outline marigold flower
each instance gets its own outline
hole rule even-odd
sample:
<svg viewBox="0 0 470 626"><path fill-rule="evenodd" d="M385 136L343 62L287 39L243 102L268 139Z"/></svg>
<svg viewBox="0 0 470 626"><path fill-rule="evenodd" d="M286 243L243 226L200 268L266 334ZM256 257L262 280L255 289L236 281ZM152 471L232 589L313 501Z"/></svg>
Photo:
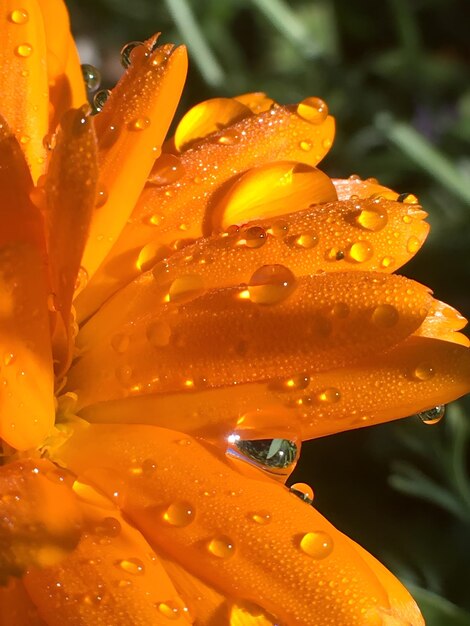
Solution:
<svg viewBox="0 0 470 626"><path fill-rule="evenodd" d="M147 625L182 624L247 626L277 624L312 626L419 626L424 621L408 592L381 564L328 523L312 506L308 486L288 490L283 484L295 465L302 440L420 413L428 422L437 419L440 406L470 389L470 354L466 337L458 332L466 322L453 308L434 299L426 287L393 273L419 250L429 230L415 196L398 194L369 179L332 180L316 166L333 143L334 123L323 100L311 97L294 106L279 105L260 93L210 100L191 109L180 122L173 138L165 139L185 80L186 48L157 45L157 36L125 52L128 69L110 95L100 93L98 112L91 116L65 8L59 0L25 0L22 5L2 0L0 59L4 78L0 132L0 431L3 463L0 472L0 623L17 625Z"/></svg>

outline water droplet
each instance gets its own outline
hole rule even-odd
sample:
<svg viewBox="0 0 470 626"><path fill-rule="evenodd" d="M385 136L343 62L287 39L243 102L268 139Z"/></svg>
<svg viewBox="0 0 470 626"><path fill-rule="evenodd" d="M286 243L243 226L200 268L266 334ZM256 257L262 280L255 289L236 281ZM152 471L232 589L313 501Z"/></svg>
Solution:
<svg viewBox="0 0 470 626"><path fill-rule="evenodd" d="M307 152L311 150L313 145L311 141L305 140L304 140L300 142L299 145L302 150Z"/></svg>
<svg viewBox="0 0 470 626"><path fill-rule="evenodd" d="M102 89L96 93L93 99L93 103L94 113L100 113L111 94L111 91L107 89Z"/></svg>
<svg viewBox="0 0 470 626"><path fill-rule="evenodd" d="M407 250L410 254L414 254L418 251L420 247L420 243L419 239L415 236L412 236L408 239L407 244Z"/></svg>
<svg viewBox="0 0 470 626"><path fill-rule="evenodd" d="M235 548L233 543L231 539L226 536L222 535L213 539L207 544L207 548L210 553L216 557L222 559L226 559L231 557L234 553Z"/></svg>
<svg viewBox="0 0 470 626"><path fill-rule="evenodd" d="M371 318L372 322L377 326L381 328L389 328L397 324L399 318L399 314L396 308L389 304L380 304L373 310Z"/></svg>
<svg viewBox="0 0 470 626"><path fill-rule="evenodd" d="M172 332L171 328L167 322L160 320L149 323L146 330L146 335L147 339L151 345L157 348L163 347L169 344Z"/></svg>
<svg viewBox="0 0 470 626"><path fill-rule="evenodd" d="M313 124L320 124L324 122L328 115L328 106L322 99L315 97L310 97L305 99L297 105L297 112L300 117Z"/></svg>
<svg viewBox="0 0 470 626"><path fill-rule="evenodd" d="M444 416L445 414L445 405L438 405L430 409L417 413L417 415L424 424L431 425L438 423Z"/></svg>
<svg viewBox="0 0 470 626"><path fill-rule="evenodd" d="M133 575L143 575L145 572L145 565L140 559L136 558L132 558L126 559L116 561L115 564L117 566L127 573Z"/></svg>
<svg viewBox="0 0 470 626"><path fill-rule="evenodd" d="M116 537L120 534L121 530L121 526L120 521L113 517L104 517L94 528L94 533L100 536L110 538Z"/></svg>
<svg viewBox="0 0 470 626"><path fill-rule="evenodd" d="M5 367L7 367L13 364L16 358L14 353L10 352L6 352L4 355L3 359L3 363Z"/></svg>
<svg viewBox="0 0 470 626"><path fill-rule="evenodd" d="M181 304L186 303L200 296L204 293L204 285L202 277L198 275L192 274L182 276L174 280L171 285L169 291L169 298L170 302Z"/></svg>
<svg viewBox="0 0 470 626"><path fill-rule="evenodd" d="M233 145L237 143L240 139L240 134L234 129L225 129L223 134L216 138L216 143L222 145Z"/></svg>
<svg viewBox="0 0 470 626"><path fill-rule="evenodd" d="M141 250L136 261L136 267L140 272L145 272L151 269L161 261L169 256L172 252L169 246L160 244L159 242L152 241L145 245Z"/></svg>
<svg viewBox="0 0 470 626"><path fill-rule="evenodd" d="M389 268L394 262L394 258L389 256L385 256L381 261L381 266L386 269L387 268Z"/></svg>
<svg viewBox="0 0 470 626"><path fill-rule="evenodd" d="M266 233L265 229L259 226L252 226L242 231L240 236L242 241L246 247L255 249L259 248L265 244L266 240Z"/></svg>
<svg viewBox="0 0 470 626"><path fill-rule="evenodd" d="M332 147L332 140L329 138L325 138L324 140L323 138L322 144L323 148L327 150Z"/></svg>
<svg viewBox="0 0 470 626"><path fill-rule="evenodd" d="M10 12L9 17L10 21L15 24L20 25L27 23L29 19L29 16L28 11L22 8L18 8L20 9L15 9Z"/></svg>
<svg viewBox="0 0 470 626"><path fill-rule="evenodd" d="M15 50L15 53L19 56L23 58L27 58L31 55L33 51L33 46L28 43L25 43L18 45Z"/></svg>
<svg viewBox="0 0 470 626"><path fill-rule="evenodd" d="M184 173L184 167L180 158L172 154L163 153L155 162L148 178L148 182L154 185L162 186L174 183L182 177Z"/></svg>
<svg viewBox="0 0 470 626"><path fill-rule="evenodd" d="M153 475L156 470L157 470L157 466L156 462L152 459L145 459L142 464L142 471L143 475L148 477Z"/></svg>
<svg viewBox="0 0 470 626"><path fill-rule="evenodd" d="M269 512L261 511L262 512L257 512L249 514L249 518L259 525L266 525L270 523L271 521L271 515Z"/></svg>
<svg viewBox="0 0 470 626"><path fill-rule="evenodd" d="M130 130L138 131L142 131L148 128L151 124L151 120L147 117L139 117L130 122L129 127Z"/></svg>
<svg viewBox="0 0 470 626"><path fill-rule="evenodd" d="M21 144L24 145L30 142L31 138L29 135L23 134L22 134L19 139Z"/></svg>
<svg viewBox="0 0 470 626"><path fill-rule="evenodd" d="M283 239L288 233L289 229L288 223L284 220L276 220L272 225L268 231L275 237Z"/></svg>
<svg viewBox="0 0 470 626"><path fill-rule="evenodd" d="M92 65L88 64L82 64L81 67L83 79L85 83L86 88L88 92L92 92L96 91L99 87L101 82L101 75L98 69Z"/></svg>
<svg viewBox="0 0 470 626"><path fill-rule="evenodd" d="M419 381L425 381L429 380L434 377L435 373L434 366L430 363L424 362L417 365L414 369L412 373L413 378Z"/></svg>
<svg viewBox="0 0 470 626"><path fill-rule="evenodd" d="M418 198L414 195L409 193L401 193L397 198L397 202L401 202L406 204L410 204L414 205L419 204Z"/></svg>
<svg viewBox="0 0 470 626"><path fill-rule="evenodd" d="M333 540L328 534L322 531L318 531L316 532L310 532L305 534L300 541L300 549L306 554L315 559L323 559L330 555L333 549Z"/></svg>
<svg viewBox="0 0 470 626"><path fill-rule="evenodd" d="M273 382L272 387L277 390L284 391L293 391L306 389L310 383L310 376L306 374L298 374L285 379Z"/></svg>
<svg viewBox="0 0 470 626"><path fill-rule="evenodd" d="M314 493L312 488L308 484L304 483L295 483L290 487L290 491L295 495L308 504L312 504L314 497Z"/></svg>
<svg viewBox="0 0 470 626"><path fill-rule="evenodd" d="M325 389L318 394L318 400L323 403L328 404L332 404L338 402L341 398L341 394L339 390L335 388L331 387Z"/></svg>
<svg viewBox="0 0 470 626"><path fill-rule="evenodd" d="M349 258L356 262L361 263L367 261L371 259L373 255L373 249L370 243L364 241L360 241L351 245L349 252Z"/></svg>
<svg viewBox="0 0 470 626"><path fill-rule="evenodd" d="M194 509L191 504L185 501L171 503L163 514L164 521L173 526L178 527L184 527L190 524L194 520L195 516Z"/></svg>
<svg viewBox="0 0 470 626"><path fill-rule="evenodd" d="M273 265L265 265L256 270L251 277L248 287L249 297L253 303L267 305L276 304L284 300L293 293L296 287L296 280L294 274L286 267L282 265L277 264Z"/></svg>
<svg viewBox="0 0 470 626"><path fill-rule="evenodd" d="M156 605L160 613L165 617L170 620L175 620L179 619L180 615L180 609L179 605L175 602L171 601L164 601L166 602L161 602Z"/></svg>
<svg viewBox="0 0 470 626"><path fill-rule="evenodd" d="M121 58L121 62L122 66L126 69L131 65L132 59L132 53L135 48L139 46L144 45L139 41L133 41L124 45L120 52Z"/></svg>
<svg viewBox="0 0 470 626"><path fill-rule="evenodd" d="M403 223L408 224L410 224L412 221L412 217L409 215L404 215L402 218Z"/></svg>
<svg viewBox="0 0 470 626"><path fill-rule="evenodd" d="M120 354L126 352L128 348L130 343L130 338L128 334L122 333L118 333L112 337L111 341L111 345L114 351Z"/></svg>
<svg viewBox="0 0 470 626"><path fill-rule="evenodd" d="M96 193L95 208L101 208L106 203L108 198L108 194L105 188L103 187L98 187Z"/></svg>
<svg viewBox="0 0 470 626"><path fill-rule="evenodd" d="M233 443L235 450L229 450L229 453L240 458L240 453L245 457L253 461L257 464L268 469L285 469L291 467L297 460L299 453L299 448L295 442L287 439L254 439L256 440L242 439L235 436Z"/></svg>
<svg viewBox="0 0 470 626"><path fill-rule="evenodd" d="M386 211L382 209L364 209L360 211L356 218L356 222L365 229L370 231L377 232L383 229L386 225L388 221L388 216Z"/></svg>
<svg viewBox="0 0 470 626"><path fill-rule="evenodd" d="M76 297L86 286L88 282L88 274L85 268L81 266L78 271L77 277L75 281L74 292L74 297Z"/></svg>
<svg viewBox="0 0 470 626"><path fill-rule="evenodd" d="M306 232L301 234L295 238L295 246L306 249L310 249L316 246L318 242L318 237L315 233L311 232Z"/></svg>
<svg viewBox="0 0 470 626"><path fill-rule="evenodd" d="M331 311L331 315L339 319L344 319L348 316L350 312L350 308L349 307L346 303L342 302L337 302L332 306Z"/></svg>

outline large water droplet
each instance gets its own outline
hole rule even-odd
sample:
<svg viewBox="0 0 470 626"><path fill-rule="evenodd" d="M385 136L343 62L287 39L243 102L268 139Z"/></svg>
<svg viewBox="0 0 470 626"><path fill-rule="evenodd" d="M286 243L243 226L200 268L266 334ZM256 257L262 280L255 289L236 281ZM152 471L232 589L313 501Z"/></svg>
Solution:
<svg viewBox="0 0 470 626"><path fill-rule="evenodd" d="M216 557L221 559L225 559L229 558L234 555L235 548L234 544L230 538L224 535L213 538L207 545L207 548L210 553Z"/></svg>
<svg viewBox="0 0 470 626"><path fill-rule="evenodd" d="M419 249L421 244L419 240L416 236L412 236L408 239L407 244L407 251L411 254L412 254L416 253Z"/></svg>
<svg viewBox="0 0 470 626"><path fill-rule="evenodd" d="M130 130L137 131L141 131L145 130L150 127L151 123L151 122L150 118L146 117L138 117L136 118L130 122L128 127Z"/></svg>
<svg viewBox="0 0 470 626"><path fill-rule="evenodd" d="M179 619L180 615L180 608L179 604L173 601L169 600L167 601L158 603L157 607L160 613L165 617L170 620L175 620Z"/></svg>
<svg viewBox="0 0 470 626"><path fill-rule="evenodd" d="M265 229L259 226L253 226L243 230L240 234L240 242L244 245L249 248L259 248L265 244L267 235Z"/></svg>
<svg viewBox="0 0 470 626"><path fill-rule="evenodd" d="M162 320L158 320L150 323L146 330L146 336L150 344L156 348L160 348L168 345L172 334L171 328L168 323Z"/></svg>
<svg viewBox="0 0 470 626"><path fill-rule="evenodd" d="M101 75L98 69L92 65L88 64L82 64L81 67L83 79L85 83L86 88L88 92L92 92L96 91L99 87L101 83Z"/></svg>
<svg viewBox="0 0 470 626"><path fill-rule="evenodd" d="M24 44L19 44L15 49L15 53L20 57L24 58L28 58L32 53L33 51L33 47L31 44L27 43L22 43Z"/></svg>
<svg viewBox="0 0 470 626"><path fill-rule="evenodd" d="M290 491L295 495L308 504L312 504L314 497L314 493L312 488L308 484L304 483L295 483L290 487Z"/></svg>
<svg viewBox="0 0 470 626"><path fill-rule="evenodd" d="M320 124L325 121L328 115L328 106L323 100L317 97L310 97L305 99L297 105L297 112L300 117L313 124Z"/></svg>
<svg viewBox="0 0 470 626"><path fill-rule="evenodd" d="M122 333L118 333L112 337L111 341L111 345L114 351L120 354L126 352L130 344L130 338L128 334Z"/></svg>
<svg viewBox="0 0 470 626"><path fill-rule="evenodd" d="M145 565L140 559L136 558L126 559L120 560L115 562L116 567L117 566L127 573L133 575L143 575L145 572Z"/></svg>
<svg viewBox="0 0 470 626"><path fill-rule="evenodd" d="M338 402L341 398L341 394L339 390L335 388L331 387L325 389L318 394L318 400L323 403L328 404L332 404Z"/></svg>
<svg viewBox="0 0 470 626"><path fill-rule="evenodd" d="M173 281L169 289L169 298L170 302L179 304L186 303L200 296L204 293L204 283L202 277L199 275L191 274L189 275L185 275L178 278Z"/></svg>
<svg viewBox="0 0 470 626"><path fill-rule="evenodd" d="M314 559L323 559L330 555L333 549L333 540L326 532L320 531L306 533L300 540L300 547L303 552Z"/></svg>
<svg viewBox="0 0 470 626"><path fill-rule="evenodd" d="M162 186L174 183L181 178L184 173L184 166L183 166L180 158L172 154L163 153L155 162L147 181L153 184L153 185Z"/></svg>
<svg viewBox="0 0 470 626"><path fill-rule="evenodd" d="M356 218L356 222L365 229L370 231L377 232L383 229L386 226L388 219L387 211L376 208L378 209L364 209L360 211Z"/></svg>
<svg viewBox="0 0 470 626"><path fill-rule="evenodd" d="M363 241L358 241L360 242L353 243L350 248L348 253L350 259L358 263L362 263L371 259L373 255L373 249L370 243Z"/></svg>
<svg viewBox="0 0 470 626"><path fill-rule="evenodd" d="M261 512L256 512L249 514L249 518L254 522L259 525L266 525L270 523L271 521L271 515L269 512L263 511L259 511Z"/></svg>
<svg viewBox="0 0 470 626"><path fill-rule="evenodd" d="M285 439L258 439L252 440L242 439L235 435L233 442L234 447L238 454L233 454L239 457L241 455L261 466L266 469L283 470L292 466L296 461L298 457L299 451L297 444L293 441Z"/></svg>
<svg viewBox="0 0 470 626"><path fill-rule="evenodd" d="M29 15L27 10L22 8L18 8L11 11L9 15L9 20L13 23L19 25L26 24L29 20Z"/></svg>
<svg viewBox="0 0 470 626"><path fill-rule="evenodd" d="M438 405L430 409L417 413L417 415L424 424L428 425L432 425L437 423L444 417L445 413L445 405Z"/></svg>
<svg viewBox="0 0 470 626"><path fill-rule="evenodd" d="M389 304L381 304L376 307L372 313L371 321L377 326L381 328L389 328L397 324L399 318L399 314L396 308Z"/></svg>
<svg viewBox="0 0 470 626"><path fill-rule="evenodd" d="M163 520L172 526L181 527L187 526L194 520L195 514L194 509L191 504L185 501L178 501L170 504L163 514Z"/></svg>
<svg viewBox="0 0 470 626"><path fill-rule="evenodd" d="M123 67L127 69L131 65L132 61L132 53L135 48L139 46L144 45L139 41L133 41L128 43L123 46L120 52L121 58L121 63Z"/></svg>
<svg viewBox="0 0 470 626"><path fill-rule="evenodd" d="M106 102L111 94L111 91L107 89L102 89L96 93L93 99L93 103L94 113L100 113L103 108Z"/></svg>
<svg viewBox="0 0 470 626"><path fill-rule="evenodd" d="M106 517L99 521L94 528L94 531L97 535L108 538L112 538L116 537L120 534L121 530L121 526L120 521L113 517Z"/></svg>
<svg viewBox="0 0 470 626"><path fill-rule="evenodd" d="M269 305L276 304L284 300L292 294L296 287L296 279L293 273L286 267L279 264L273 265L264 265L254 272L249 282L248 290L251 301L257 304Z"/></svg>
<svg viewBox="0 0 470 626"><path fill-rule="evenodd" d="M435 375L435 371L434 366L430 363L426 362L422 362L417 365L412 371L412 375L415 380L422 381L426 381L431 379Z"/></svg>

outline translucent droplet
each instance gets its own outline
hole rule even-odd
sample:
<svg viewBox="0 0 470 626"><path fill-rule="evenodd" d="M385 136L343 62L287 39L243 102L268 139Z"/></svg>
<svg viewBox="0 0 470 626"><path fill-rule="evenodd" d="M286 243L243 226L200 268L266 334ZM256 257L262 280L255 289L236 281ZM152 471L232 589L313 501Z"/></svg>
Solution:
<svg viewBox="0 0 470 626"><path fill-rule="evenodd" d="M419 204L418 198L414 195L409 193L401 193L397 198L397 202L401 202L406 204L410 204L414 205Z"/></svg>
<svg viewBox="0 0 470 626"><path fill-rule="evenodd" d="M168 246L160 244L159 242L152 241L145 245L141 250L136 261L136 267L139 271L144 272L150 270L158 263L169 256L172 252Z"/></svg>
<svg viewBox="0 0 470 626"><path fill-rule="evenodd" d="M262 512L257 512L249 514L249 518L254 522L259 525L266 525L270 523L271 521L271 515L269 512L261 511Z"/></svg>
<svg viewBox="0 0 470 626"><path fill-rule="evenodd" d="M22 8L18 8L20 9L15 9L11 11L9 15L9 19L13 24L21 25L27 23L29 19L28 11Z"/></svg>
<svg viewBox="0 0 470 626"><path fill-rule="evenodd" d="M316 532L310 532L305 534L300 541L300 547L303 552L314 559L323 559L330 555L333 549L333 540L328 534L322 531L318 531Z"/></svg>
<svg viewBox="0 0 470 626"><path fill-rule="evenodd" d="M445 405L438 405L435 407L422 412L417 413L417 415L424 424L431 425L438 423L444 416L445 414Z"/></svg>
<svg viewBox="0 0 470 626"><path fill-rule="evenodd" d="M386 210L376 209L364 209L360 211L356 218L356 222L365 229L370 231L377 232L383 229L386 225L388 221L388 216Z"/></svg>
<svg viewBox="0 0 470 626"><path fill-rule="evenodd" d="M394 262L394 261L393 257L387 256L385 256L381 261L381 266L386 269L387 268L389 268Z"/></svg>
<svg viewBox="0 0 470 626"><path fill-rule="evenodd" d="M371 259L373 255L373 249L370 243L364 241L360 241L351 245L349 252L349 258L356 262L361 263L367 261Z"/></svg>
<svg viewBox="0 0 470 626"><path fill-rule="evenodd" d="M195 516L194 509L191 504L185 501L181 501L170 504L162 516L164 521L173 526L180 527L184 527L190 524L194 520Z"/></svg>
<svg viewBox="0 0 470 626"><path fill-rule="evenodd" d="M272 384L273 388L283 391L289 391L302 390L307 388L310 383L310 376L306 374L298 374L281 380Z"/></svg>
<svg viewBox="0 0 470 626"><path fill-rule="evenodd" d="M19 139L21 144L24 145L30 142L31 138L29 135L23 134L22 134Z"/></svg>
<svg viewBox="0 0 470 626"><path fill-rule="evenodd" d="M311 141L305 140L304 140L299 143L300 148L304 151L307 152L311 150L313 145Z"/></svg>
<svg viewBox="0 0 470 626"><path fill-rule="evenodd" d="M310 249L316 246L318 242L318 237L315 233L311 232L306 232L301 234L295 238L295 242L296 246L302 248L306 249Z"/></svg>
<svg viewBox="0 0 470 626"><path fill-rule="evenodd" d="M288 223L284 220L276 220L272 225L268 231L275 237L283 239L288 233L289 229Z"/></svg>
<svg viewBox="0 0 470 626"><path fill-rule="evenodd" d="M319 393L318 396L319 401L326 404L332 404L338 402L341 398L341 394L339 390L335 388L331 387L327 388Z"/></svg>
<svg viewBox="0 0 470 626"><path fill-rule="evenodd" d="M147 117L139 117L130 122L129 127L130 130L138 131L142 131L148 128L151 124L151 120Z"/></svg>
<svg viewBox="0 0 470 626"><path fill-rule="evenodd" d="M180 158L172 154L163 153L155 162L147 181L153 184L153 185L162 186L174 183L180 179L184 173L184 166L183 166Z"/></svg>
<svg viewBox="0 0 470 626"><path fill-rule="evenodd" d="M88 92L92 92L96 91L99 87L101 82L101 75L98 69L92 65L88 64L82 64L81 67L83 79L85 83L86 88Z"/></svg>
<svg viewBox="0 0 470 626"><path fill-rule="evenodd" d="M234 444L237 450L244 456L262 466L269 469L285 469L293 465L296 461L298 457L299 451L298 447L294 441L278 438L280 439L259 439L253 440L235 439Z"/></svg>
<svg viewBox="0 0 470 626"><path fill-rule="evenodd" d="M156 348L160 348L168 345L170 342L172 332L169 324L162 320L158 320L160 321L151 322L148 326L146 330L146 336L150 344Z"/></svg>
<svg viewBox="0 0 470 626"><path fill-rule="evenodd" d="M110 538L116 537L120 534L121 530L121 526L120 521L113 517L104 517L94 528L94 533L100 536Z"/></svg>
<svg viewBox="0 0 470 626"><path fill-rule="evenodd" d="M164 601L166 602L161 602L156 605L160 613L165 617L170 620L175 620L179 619L180 615L180 606L176 602L170 601Z"/></svg>
<svg viewBox="0 0 470 626"><path fill-rule="evenodd" d="M226 559L231 557L234 553L235 548L233 543L231 539L223 535L218 537L214 538L207 544L207 548L210 553L214 556L221 559Z"/></svg>
<svg viewBox="0 0 470 626"><path fill-rule="evenodd" d="M249 282L248 289L250 300L257 304L269 305L276 304L284 300L292 294L296 287L296 280L294 274L286 267L282 265L277 264L273 265L264 265L254 272Z"/></svg>
<svg viewBox="0 0 470 626"><path fill-rule="evenodd" d="M397 324L399 318L399 314L396 308L389 304L381 304L376 307L372 313L371 319L373 323L377 326L381 328L389 328Z"/></svg>
<svg viewBox="0 0 470 626"><path fill-rule="evenodd" d="M139 46L144 45L139 41L133 41L124 45L120 52L121 58L121 63L123 67L127 69L131 65L132 59L132 53L135 48Z"/></svg>
<svg viewBox="0 0 470 626"><path fill-rule="evenodd" d="M266 233L265 229L259 226L252 226L243 231L241 235L241 239L247 247L252 248L259 248L265 244L266 240Z"/></svg>
<svg viewBox="0 0 470 626"><path fill-rule="evenodd" d="M202 277L199 275L192 274L182 276L174 280L171 285L169 291L169 298L170 302L181 304L186 303L198 297L204 293L204 285Z"/></svg>
<svg viewBox="0 0 470 626"><path fill-rule="evenodd" d="M308 504L312 504L314 497L314 493L312 488L308 484L304 483L295 483L290 487L290 491L295 495Z"/></svg>
<svg viewBox="0 0 470 626"><path fill-rule="evenodd" d="M332 147L332 140L329 138L324 138L322 142L322 147L327 150Z"/></svg>
<svg viewBox="0 0 470 626"><path fill-rule="evenodd" d="M220 145L233 145L237 143L240 139L240 134L234 129L229 128L223 132L223 134L216 138L216 143Z"/></svg>
<svg viewBox="0 0 470 626"><path fill-rule="evenodd" d="M5 367L7 367L13 364L15 360L15 354L14 354L11 352L6 352L4 355L3 359L3 363Z"/></svg>
<svg viewBox="0 0 470 626"><path fill-rule="evenodd" d="M33 47L31 44L27 43L23 43L18 45L15 50L15 53L19 56L23 58L27 58L31 55L33 51Z"/></svg>
<svg viewBox="0 0 470 626"><path fill-rule="evenodd" d="M152 459L145 459L142 464L142 474L147 477L152 476L157 469L157 465L155 461Z"/></svg>
<svg viewBox="0 0 470 626"><path fill-rule="evenodd" d="M111 94L111 91L107 89L102 89L96 93L93 99L93 105L95 114L96 113L100 112L103 108L106 102Z"/></svg>
<svg viewBox="0 0 470 626"><path fill-rule="evenodd" d="M122 333L118 333L112 337L111 341L111 345L114 351L120 354L126 352L130 344L130 338L128 334Z"/></svg>
<svg viewBox="0 0 470 626"><path fill-rule="evenodd" d="M297 105L297 112L300 117L313 124L320 124L324 122L328 115L328 106L322 99L315 97L310 97L305 99Z"/></svg>
<svg viewBox="0 0 470 626"><path fill-rule="evenodd" d="M407 251L411 254L412 254L416 253L419 249L421 244L419 240L416 236L412 236L408 239L407 244Z"/></svg>
<svg viewBox="0 0 470 626"><path fill-rule="evenodd" d="M419 381L425 381L429 380L434 377L435 373L434 366L430 363L424 362L417 365L414 369L412 373L413 378Z"/></svg>
<svg viewBox="0 0 470 626"><path fill-rule="evenodd" d="M98 187L96 193L95 208L101 208L106 203L108 198L108 194L105 188L103 187Z"/></svg>
<svg viewBox="0 0 470 626"><path fill-rule="evenodd" d="M337 302L332 306L331 311L332 316L339 319L344 319L348 316L350 312L350 308L349 307L346 303L342 302Z"/></svg>

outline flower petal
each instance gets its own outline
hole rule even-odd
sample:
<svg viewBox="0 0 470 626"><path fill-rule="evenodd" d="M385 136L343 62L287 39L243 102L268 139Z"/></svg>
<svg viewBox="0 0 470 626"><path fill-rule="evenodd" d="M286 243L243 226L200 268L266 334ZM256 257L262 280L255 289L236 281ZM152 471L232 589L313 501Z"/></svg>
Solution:
<svg viewBox="0 0 470 626"><path fill-rule="evenodd" d="M76 549L58 565L39 570L31 568L24 579L27 590L49 626L110 626L165 626L171 621L176 625L187 626L185 606L151 547L136 530L125 521L110 501L107 509L82 501L81 505L85 518L85 532Z"/></svg>
<svg viewBox="0 0 470 626"><path fill-rule="evenodd" d="M100 179L106 202L95 212L87 245L82 263L89 277L93 275L111 248L128 219L143 187L155 159L160 153L161 147L179 100L186 74L187 63L186 48L180 47L173 50L171 46L155 47L156 41L155 37L133 50L131 57L132 64L112 92L101 113L96 116L96 130L99 143Z"/></svg>
<svg viewBox="0 0 470 626"><path fill-rule="evenodd" d="M81 358L69 372L67 389L78 392L80 407L133 394L176 391L187 388L228 386L263 380L275 380L303 372L308 375L353 363L390 348L407 337L421 325L432 300L426 288L400 276L362 272L326 274L295 279L288 269L281 266L265 266L247 289L246 285L204 292L200 282L191 276L182 277L169 284L164 280L155 286L151 298L145 302L146 293L142 295L140 313L115 328L113 317L103 313L102 321L109 325L102 335L95 331Z"/></svg>
<svg viewBox="0 0 470 626"><path fill-rule="evenodd" d="M414 334L418 336L439 338L439 339L456 343L469 347L470 341L466 336L461 333L457 332L466 326L467 320L454 308L438 300L434 300L431 308L422 324Z"/></svg>
<svg viewBox="0 0 470 626"><path fill-rule="evenodd" d="M334 133L334 121L329 115L318 125L308 121L294 108L276 106L268 111L242 119L229 127L211 135L208 139L186 150L178 156L165 154L155 165L151 176L158 184L148 185L144 190L128 224L124 228L107 259L87 290L80 294L76 302L77 312L79 320L86 318L111 294L139 273L138 257L142 247L151 242L155 245L167 244L182 238L201 237L207 213L225 186L231 184L236 176L260 164L287 160L315 166L331 146ZM228 132L236 140L227 143ZM300 147L305 137L307 150ZM208 221L206 236L212 229ZM130 175L126 170L126 185ZM118 200L122 204L122 192Z"/></svg>
<svg viewBox="0 0 470 626"><path fill-rule="evenodd" d="M376 618L366 614L379 608L390 609L388 596L376 577L374 569L365 564L348 540L332 526L312 507L307 506L286 489L258 472L251 477L240 475L222 452L175 432L151 427L95 426L77 433L61 451L61 456L74 471L95 466L114 468L109 473L90 473L90 479L106 493L112 494L122 479L126 485L121 493L120 506L152 543L199 577L232 598L256 603L280 619L306 626L329 626L340 614L345 624L376 625ZM141 466L142 472L136 475L129 470ZM143 470L155 461L150 475Z"/></svg>
<svg viewBox="0 0 470 626"><path fill-rule="evenodd" d="M81 534L81 515L75 498L70 489L63 484L63 478L53 465L43 460L28 460L9 463L0 469L0 568L0 584L4 583L9 576L21 576L29 566L46 567L64 558L66 554L75 548Z"/></svg>
<svg viewBox="0 0 470 626"><path fill-rule="evenodd" d="M0 436L15 448L24 449L38 446L53 427L54 413L52 360L47 302L46 259L42 219L37 209L31 204L28 195L32 188L31 177L19 145L4 122L0 121L0 351L1 365L0 378L2 389L0 396Z"/></svg>
<svg viewBox="0 0 470 626"><path fill-rule="evenodd" d="M27 159L34 182L44 172L45 152L43 140L48 131L48 86L46 64L46 48L44 24L39 3L35 0L25 0L20 4L15 0L5 0L2 4L2 19L0 29L0 38L2 42L0 49L0 63L3 79L1 112L20 143Z"/></svg>
<svg viewBox="0 0 470 626"><path fill-rule="evenodd" d="M40 616L36 607L25 590L23 583L19 580L11 579L6 587L0 587L0 626L47 626Z"/></svg>

